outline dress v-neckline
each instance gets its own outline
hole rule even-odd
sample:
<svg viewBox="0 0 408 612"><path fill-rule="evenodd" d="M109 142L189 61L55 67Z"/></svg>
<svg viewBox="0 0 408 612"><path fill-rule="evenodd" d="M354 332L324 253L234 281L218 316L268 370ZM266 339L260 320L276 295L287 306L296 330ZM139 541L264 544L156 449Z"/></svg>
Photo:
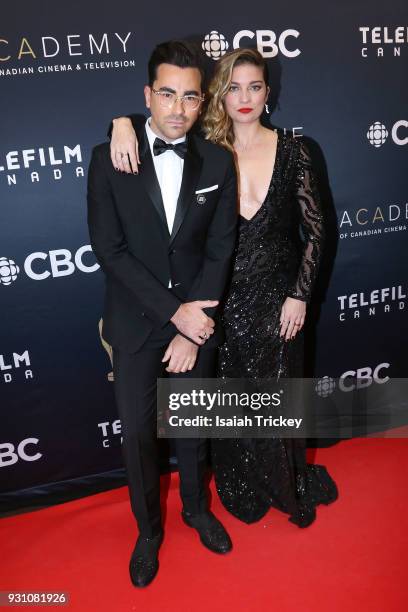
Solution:
<svg viewBox="0 0 408 612"><path fill-rule="evenodd" d="M252 221L260 212L264 207L265 202L267 198L272 186L276 175L275 171L277 167L278 156L280 145L281 140L280 135L278 131L276 131L277 137L276 150L274 163L273 167L270 181L267 190L266 195L262 203L255 213L249 219L245 217L239 213L238 215L240 219L248 223L252 222Z"/></svg>

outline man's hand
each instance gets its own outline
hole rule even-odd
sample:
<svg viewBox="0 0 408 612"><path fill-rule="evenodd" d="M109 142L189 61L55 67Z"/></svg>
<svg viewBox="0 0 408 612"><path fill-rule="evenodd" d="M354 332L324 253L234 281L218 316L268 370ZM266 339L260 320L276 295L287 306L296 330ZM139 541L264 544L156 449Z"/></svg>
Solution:
<svg viewBox="0 0 408 612"><path fill-rule="evenodd" d="M110 148L112 163L115 169L129 174L132 173L138 174L138 164L140 164L138 145L135 131L129 118L125 117L113 119L113 125Z"/></svg>
<svg viewBox="0 0 408 612"><path fill-rule="evenodd" d="M294 338L299 331L300 331L304 324L306 313L306 302L291 297L287 297L282 307L280 321L281 328L280 333L280 337L285 336L286 341Z"/></svg>
<svg viewBox="0 0 408 612"><path fill-rule="evenodd" d="M199 345L203 345L208 338L214 333L214 321L203 312L202 308L214 307L218 305L219 301L209 300L197 301L185 303L181 305L171 319L173 323L181 333L190 338Z"/></svg>
<svg viewBox="0 0 408 612"><path fill-rule="evenodd" d="M198 347L188 340L178 334L177 334L170 343L166 350L165 354L162 360L164 362L170 360L168 366L165 368L167 372L177 373L186 372L193 369L196 361L198 351Z"/></svg>

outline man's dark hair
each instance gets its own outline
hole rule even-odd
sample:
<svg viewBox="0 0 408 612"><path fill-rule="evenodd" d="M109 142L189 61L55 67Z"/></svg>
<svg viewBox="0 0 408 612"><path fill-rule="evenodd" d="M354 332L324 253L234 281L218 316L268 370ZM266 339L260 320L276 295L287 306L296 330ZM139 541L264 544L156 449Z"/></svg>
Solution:
<svg viewBox="0 0 408 612"><path fill-rule="evenodd" d="M159 65L165 63L177 66L181 68L196 68L201 72L202 83L204 80L204 70L198 48L193 44L186 41L174 40L162 43L156 46L152 53L148 63L148 74L150 88L157 77L157 69Z"/></svg>

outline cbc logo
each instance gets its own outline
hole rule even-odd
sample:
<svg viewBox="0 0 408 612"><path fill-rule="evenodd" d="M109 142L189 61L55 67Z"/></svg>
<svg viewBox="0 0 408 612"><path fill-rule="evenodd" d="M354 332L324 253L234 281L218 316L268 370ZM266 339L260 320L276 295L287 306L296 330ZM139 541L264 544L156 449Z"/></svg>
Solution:
<svg viewBox="0 0 408 612"><path fill-rule="evenodd" d="M255 32L250 30L242 30L236 33L233 39L232 48L236 49L240 48L242 39L256 39L257 48L263 57L268 58L275 57L279 52L286 57L291 58L297 57L302 52L297 48L289 48L293 45L287 44L287 39L292 38L298 38L300 34L299 31L292 29L286 29L278 36L273 30L256 30ZM205 36L202 44L202 48L208 57L218 61L229 49L229 44L224 35L214 30Z"/></svg>
<svg viewBox="0 0 408 612"><path fill-rule="evenodd" d="M336 385L334 379L328 376L325 376L317 382L315 389L318 395L322 397L327 397L333 393L335 389Z"/></svg>
<svg viewBox="0 0 408 612"><path fill-rule="evenodd" d="M5 286L9 285L16 280L20 270L19 266L17 266L13 260L5 257L0 257L0 284L5 285Z"/></svg>
<svg viewBox="0 0 408 612"><path fill-rule="evenodd" d="M43 455L39 451L38 453L36 448L30 448L34 445L37 445L40 441L36 438L28 438L21 441L16 447L11 443L6 443L0 444L0 467L7 467L15 464L20 460L31 462L39 460Z"/></svg>
<svg viewBox="0 0 408 612"><path fill-rule="evenodd" d="M389 135L389 133L385 125L377 121L370 126L367 132L367 138L371 145L377 148L381 147L386 141ZM408 120L400 120L393 125L391 131L391 137L394 143L401 146L408 144L408 132L404 133L402 129L408 129Z"/></svg>
<svg viewBox="0 0 408 612"><path fill-rule="evenodd" d="M389 381L390 376L381 374L381 371L390 367L390 363L381 363L373 369L370 367L365 367L354 370L350 370L342 374L339 380L339 388L341 391L348 392L358 389L365 388L371 386L374 382L378 384L383 384Z"/></svg>
<svg viewBox="0 0 408 612"><path fill-rule="evenodd" d="M365 367L354 370L345 371L339 378L338 383L339 390L345 392L349 392L354 390L368 387L374 382L378 384L384 384L390 380L390 376L381 374L382 370L390 368L390 363L382 363L373 368L369 367ZM318 380L315 389L316 393L320 396L325 398L332 394L336 388L336 383L334 379L328 376L325 376Z"/></svg>
<svg viewBox="0 0 408 612"><path fill-rule="evenodd" d="M202 48L205 52L207 56L213 58L211 59L217 60L227 52L229 45L224 36L216 31L212 31L206 35L202 44Z"/></svg>
<svg viewBox="0 0 408 612"><path fill-rule="evenodd" d="M31 254L25 259L24 266L24 270L28 277L34 280L43 280L51 276L55 278L71 275L77 270L87 273L91 273L97 271L100 267L98 263L93 262L89 264L84 261L85 253L92 253L92 249L90 245L84 245L77 250L74 255L67 249L62 249L52 250L47 253L43 252L36 252ZM17 279L18 274L20 270L13 260L3 257L0 260L0 284L7 286ZM48 265L42 263L48 260Z"/></svg>

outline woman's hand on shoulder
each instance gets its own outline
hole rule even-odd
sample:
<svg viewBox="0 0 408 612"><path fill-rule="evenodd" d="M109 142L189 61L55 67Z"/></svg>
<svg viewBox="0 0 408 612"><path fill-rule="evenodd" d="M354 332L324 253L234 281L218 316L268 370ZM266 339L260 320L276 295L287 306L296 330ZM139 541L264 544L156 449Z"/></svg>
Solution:
<svg viewBox="0 0 408 612"><path fill-rule="evenodd" d="M291 297L287 297L283 304L281 312L280 323L281 328L280 333L280 337L284 336L286 341L295 337L297 333L301 330L304 324L306 313L306 302Z"/></svg>
<svg viewBox="0 0 408 612"><path fill-rule="evenodd" d="M138 174L138 164L140 164L138 145L136 134L130 119L125 117L113 119L113 126L110 146L111 160L113 165L116 170L130 174L133 173Z"/></svg>

